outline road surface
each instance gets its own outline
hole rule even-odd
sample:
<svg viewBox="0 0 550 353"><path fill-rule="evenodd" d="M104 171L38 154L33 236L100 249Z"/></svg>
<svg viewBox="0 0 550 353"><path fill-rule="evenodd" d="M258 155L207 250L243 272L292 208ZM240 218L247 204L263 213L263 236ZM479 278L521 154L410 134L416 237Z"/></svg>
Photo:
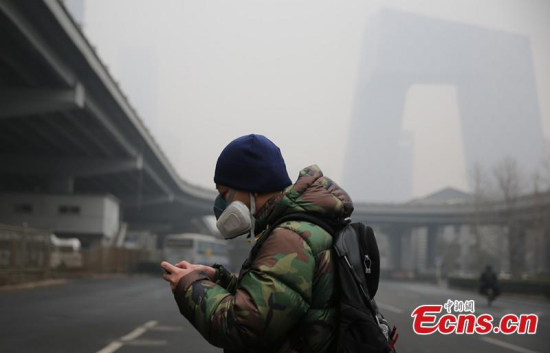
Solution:
<svg viewBox="0 0 550 353"><path fill-rule="evenodd" d="M139 277L69 280L64 284L31 289L0 291L0 352L104 353L187 352L221 352L221 349L210 346L180 314L167 284L160 278ZM397 325L400 336L396 349L400 353L458 352L511 353L547 353L550 348L550 301L503 296L489 309L480 296L474 293L447 289L427 284L383 281L376 297L381 310L392 324ZM537 335L505 335L501 334L477 335L436 334L425 336L413 334L411 312L420 304L444 304L448 299L476 300L476 313L489 313L498 318L507 313L536 313L539 317Z"/></svg>

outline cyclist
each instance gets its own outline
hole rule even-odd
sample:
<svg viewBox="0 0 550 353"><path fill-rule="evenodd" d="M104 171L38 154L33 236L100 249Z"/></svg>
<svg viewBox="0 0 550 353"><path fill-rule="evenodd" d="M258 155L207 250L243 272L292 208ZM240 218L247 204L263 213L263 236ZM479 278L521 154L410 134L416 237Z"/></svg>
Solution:
<svg viewBox="0 0 550 353"><path fill-rule="evenodd" d="M489 307L496 298L500 293L496 272L495 274L492 269L491 265L487 265L484 272L480 275L480 287L479 292L487 297Z"/></svg>

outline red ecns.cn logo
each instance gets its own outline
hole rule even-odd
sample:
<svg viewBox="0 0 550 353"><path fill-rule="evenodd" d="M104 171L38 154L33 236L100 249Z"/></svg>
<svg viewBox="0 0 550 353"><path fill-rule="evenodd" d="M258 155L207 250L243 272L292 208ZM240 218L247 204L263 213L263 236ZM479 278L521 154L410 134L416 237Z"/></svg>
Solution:
<svg viewBox="0 0 550 353"><path fill-rule="evenodd" d="M451 312L451 305L448 303L454 303L456 308L467 308L467 306L457 306L457 301L449 301L444 305L423 305L419 306L412 312L413 322L412 326L415 333L421 335L429 335L434 333L438 333L446 335L451 334L479 334L484 335L491 332L505 334L536 334L538 319L537 314L505 314L495 326L492 314L484 314L478 315L474 314L475 310L472 305L470 310L466 309L462 309ZM438 316L442 311L445 306L447 313ZM471 313L463 313L469 311Z"/></svg>

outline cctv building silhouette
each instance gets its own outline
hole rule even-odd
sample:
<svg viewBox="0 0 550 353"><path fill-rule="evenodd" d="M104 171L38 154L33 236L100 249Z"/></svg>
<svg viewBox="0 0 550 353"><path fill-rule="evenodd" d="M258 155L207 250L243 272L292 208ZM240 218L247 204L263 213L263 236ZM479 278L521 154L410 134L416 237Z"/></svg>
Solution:
<svg viewBox="0 0 550 353"><path fill-rule="evenodd" d="M394 10L382 10L368 24L365 37L346 159L345 185L352 195L361 201L402 201L412 197L413 164L410 143L402 143L404 137L410 142L411 137L401 131L407 89L416 84L443 84L456 86L466 165L469 169L475 163L490 168L507 156L516 159L524 173L530 173L539 168L545 154L545 146L539 109L530 43L527 36L446 21ZM441 168L434 165L434 172ZM440 149L446 146L433 146Z"/></svg>

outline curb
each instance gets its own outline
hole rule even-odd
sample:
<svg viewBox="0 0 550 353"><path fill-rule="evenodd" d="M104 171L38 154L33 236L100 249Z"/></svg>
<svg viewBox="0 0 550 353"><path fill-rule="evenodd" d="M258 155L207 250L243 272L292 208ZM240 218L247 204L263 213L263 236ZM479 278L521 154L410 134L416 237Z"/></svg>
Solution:
<svg viewBox="0 0 550 353"><path fill-rule="evenodd" d="M42 287L65 284L68 281L65 279L48 279L50 280L45 280L33 282L0 286L0 292L5 291L31 289Z"/></svg>

